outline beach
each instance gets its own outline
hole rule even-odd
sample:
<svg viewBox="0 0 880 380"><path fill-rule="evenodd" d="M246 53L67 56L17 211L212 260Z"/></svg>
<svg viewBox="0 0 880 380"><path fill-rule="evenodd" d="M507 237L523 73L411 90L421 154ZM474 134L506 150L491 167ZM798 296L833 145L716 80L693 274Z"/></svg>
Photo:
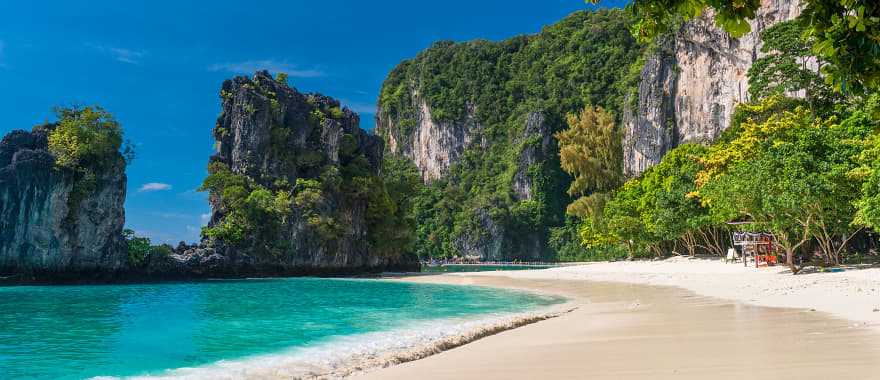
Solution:
<svg viewBox="0 0 880 380"><path fill-rule="evenodd" d="M565 296L573 310L559 316L495 334L433 356L361 374L357 378L376 379L534 379L539 378L600 379L732 379L747 376L751 379L868 379L880 372L880 311L880 269L875 268L834 273L810 273L791 276L781 267L757 269L710 259L676 258L662 261L599 263L542 270L470 273L404 277L402 281L502 287Z"/></svg>

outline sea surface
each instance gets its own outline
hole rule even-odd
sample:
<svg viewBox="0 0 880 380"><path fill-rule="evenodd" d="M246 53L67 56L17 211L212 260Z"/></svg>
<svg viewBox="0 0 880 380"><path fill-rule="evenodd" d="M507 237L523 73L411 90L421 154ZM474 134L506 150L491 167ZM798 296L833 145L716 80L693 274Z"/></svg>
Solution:
<svg viewBox="0 0 880 380"><path fill-rule="evenodd" d="M421 272L432 273L459 272L474 272L497 271L533 270L536 269L545 269L555 267L552 265L528 265L524 264L510 265L474 264L447 264L435 266L422 265Z"/></svg>
<svg viewBox="0 0 880 380"><path fill-rule="evenodd" d="M235 370L242 374L251 366L285 365L287 373L296 373L297 368L318 370L362 351L378 352L388 348L399 348L463 328L465 322L520 313L559 303L561 299L525 293L487 288L407 283L385 280L292 278L288 279L233 280L137 285L57 286L0 287L0 379L78 379L95 377L160 376L193 376L206 368L205 379Z"/></svg>

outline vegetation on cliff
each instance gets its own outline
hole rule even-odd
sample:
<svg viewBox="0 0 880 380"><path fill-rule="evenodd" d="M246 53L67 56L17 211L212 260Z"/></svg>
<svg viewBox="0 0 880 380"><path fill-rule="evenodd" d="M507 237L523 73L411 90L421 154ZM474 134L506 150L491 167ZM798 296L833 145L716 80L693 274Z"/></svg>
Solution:
<svg viewBox="0 0 880 380"><path fill-rule="evenodd" d="M120 160L131 161L134 157L133 147L127 143L123 146L123 132L120 125L109 112L98 106L60 108L55 109L58 121L47 126L50 131L48 135L48 149L55 159L56 169L69 173L73 176L73 188L68 200L68 210L67 221L72 224L75 219L79 204L88 194L96 189L99 175L120 165Z"/></svg>
<svg viewBox="0 0 880 380"><path fill-rule="evenodd" d="M722 253L726 233L733 228L728 222L745 223L746 229L769 231L776 236L794 274L801 263L812 262L824 265L840 263L852 239L862 228L879 228L876 209L878 168L876 149L880 110L880 94L851 94L847 98L828 90L817 73L806 68L802 36L795 23L783 23L767 30L765 37L770 54L750 70L750 92L754 98L753 103L739 105L733 116L733 124L710 146L684 144L672 150L659 163L614 191L602 208L583 221L578 230L587 252L626 251L629 257L659 255L671 252L690 254L697 252ZM787 98L786 93L802 93L806 98Z"/></svg>
<svg viewBox="0 0 880 380"><path fill-rule="evenodd" d="M407 222L407 195L413 192L410 178L392 161L387 161L382 169L381 141L359 129L357 115L341 107L338 101L318 94L301 94L287 84L286 75L280 74L273 78L266 72L258 72L253 79L240 77L224 84L221 94L224 109L214 130L219 152L209 163L208 174L199 190L209 192L213 211L212 222L201 231L207 245L253 255L258 262L308 266L326 258L328 266L357 266L378 265L370 258L396 259L408 252L412 243L413 225Z"/></svg>
<svg viewBox="0 0 880 380"><path fill-rule="evenodd" d="M880 50L877 46L880 35L880 3L874 0L801 0L803 7L798 21L804 28L812 53L825 61L822 70L828 81L844 92L860 92L880 89ZM683 18L687 20L698 16L708 9L713 11L715 22L719 27L735 37L741 37L752 29L747 21L754 19L762 2L758 0L635 0L628 6L636 16L636 21L632 26L633 34L641 40L649 40L669 30ZM598 4L602 0L587 0Z"/></svg>
<svg viewBox="0 0 880 380"><path fill-rule="evenodd" d="M75 279L79 276L93 276L97 273L109 275L126 267L126 250L122 234L126 185L125 167L132 156L130 147L124 143L122 128L108 112L96 106L56 108L57 120L34 127L30 132L19 130L12 131L0 141L0 254L0 272L27 276L10 278L11 282L26 278L36 280Z"/></svg>
<svg viewBox="0 0 880 380"><path fill-rule="evenodd" d="M383 117L388 117L395 128L380 125L379 132L387 141L391 139L402 145L412 144L422 101L429 106L433 122L459 123L472 116L480 129L446 175L430 183L413 198L413 215L417 228L416 252L423 257L440 257L473 254L473 248L491 240L503 242L495 251L507 258L514 258L528 251L535 257L534 241L540 244L538 256L552 256L554 252L546 247L551 228L565 224L564 209L571 199L565 192L571 179L560 170L556 144L549 136L565 127L566 114L580 110L588 104L603 107L619 121L624 98L633 84L630 66L638 60L641 49L628 32L629 19L623 10L602 10L594 12L578 12L532 36L522 36L499 42L477 41L462 43L438 42L411 60L404 61L391 72L382 87L379 104ZM527 130L530 118L535 119L540 114L541 130ZM528 178L525 185L517 179Z"/></svg>

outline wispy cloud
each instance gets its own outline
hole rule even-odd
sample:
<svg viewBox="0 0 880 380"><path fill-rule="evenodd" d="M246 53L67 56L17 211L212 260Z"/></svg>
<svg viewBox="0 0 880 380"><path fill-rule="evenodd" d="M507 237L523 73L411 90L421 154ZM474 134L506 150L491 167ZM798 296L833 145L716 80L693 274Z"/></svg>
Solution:
<svg viewBox="0 0 880 380"><path fill-rule="evenodd" d="M147 212L147 214L153 216L165 219L194 219L195 217L194 215L188 214L169 212Z"/></svg>
<svg viewBox="0 0 880 380"><path fill-rule="evenodd" d="M164 191L172 189L172 187L170 184L154 182L150 182L152 183L147 183L141 186L138 190L138 192L145 192Z"/></svg>
<svg viewBox="0 0 880 380"><path fill-rule="evenodd" d="M359 114L375 114L377 109L376 104L370 103L354 102L343 99L342 104L346 106L353 111Z"/></svg>
<svg viewBox="0 0 880 380"><path fill-rule="evenodd" d="M281 72L287 73L289 77L309 78L326 76L324 72L314 69L303 69L295 65L285 62L281 62L273 60L250 60L248 61L238 62L216 63L209 66L207 70L214 71L219 71L230 72L240 74L250 74L260 70L267 70L274 73Z"/></svg>
<svg viewBox="0 0 880 380"><path fill-rule="evenodd" d="M135 50L110 46L89 43L87 46L100 52L108 55L112 57L117 61L130 64L140 64L142 59L146 54L146 52L141 50Z"/></svg>
<svg viewBox="0 0 880 380"><path fill-rule="evenodd" d="M201 223L203 226L208 224L209 220L210 222L211 214L209 213L205 213L200 215L200 219Z"/></svg>

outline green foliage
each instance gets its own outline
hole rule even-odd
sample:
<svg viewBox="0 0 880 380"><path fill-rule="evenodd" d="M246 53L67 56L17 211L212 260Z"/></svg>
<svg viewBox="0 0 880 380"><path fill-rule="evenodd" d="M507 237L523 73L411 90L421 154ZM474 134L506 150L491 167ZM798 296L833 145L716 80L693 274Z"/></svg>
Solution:
<svg viewBox="0 0 880 380"><path fill-rule="evenodd" d="M278 72L277 74L276 72L275 80L280 83L287 85L288 83L288 74L283 72Z"/></svg>
<svg viewBox="0 0 880 380"><path fill-rule="evenodd" d="M150 239L148 238L136 236L134 231L130 229L123 229L123 239L126 241L128 253L128 260L129 264L136 267L142 265L146 257L151 254L166 256L171 254L172 250L170 246L164 244L160 245L152 245Z"/></svg>
<svg viewBox="0 0 880 380"><path fill-rule="evenodd" d="M875 148L877 120L873 115L880 109L880 97L875 95L838 113L844 117L815 115L802 105L807 104L773 95L760 103L739 106L730 131L711 146L684 144L667 153L659 163L614 191L601 207L601 217L583 219L578 228L582 244L588 249L599 250L615 247L625 249L633 256L665 253L684 246L690 255L699 250L722 254L724 245L719 238L730 221L747 222L749 230L769 231L775 235L792 263L796 251L807 242L814 241L827 264L838 264L850 238L863 226L878 227L877 179L879 148Z"/></svg>
<svg viewBox="0 0 880 380"><path fill-rule="evenodd" d="M55 159L55 168L71 175L73 179L73 187L68 200L68 213L65 218L67 223L75 223L76 213L82 200L97 188L99 175L109 170L115 170L114 165L122 164L122 168L134 158L134 150L128 142L123 148L123 130L110 113L97 106L79 108L59 108L55 110L58 120L50 129L48 137L48 149Z"/></svg>
<svg viewBox="0 0 880 380"><path fill-rule="evenodd" d="M875 133L863 141L863 149L858 158L859 166L850 173L851 178L862 181L859 199L856 203L857 211L855 221L857 225L865 226L880 231L880 135ZM880 112L880 94L874 94L862 105L857 105L851 115L841 124L844 128L857 130L867 128L874 130L880 129L880 122L878 116Z"/></svg>
<svg viewBox="0 0 880 380"><path fill-rule="evenodd" d="M620 10L602 10L594 12L578 12L532 36L520 36L496 43L481 40L463 43L440 41L411 60L404 61L391 72L383 85L379 100L383 119L392 122L378 131L387 141L392 137L401 146L411 143L423 100L429 106L433 122L478 123L482 127L480 136L472 136L473 145L464 151L444 179L433 181L414 198L414 215L417 227L416 250L420 256L440 257L461 255L458 246L464 243L479 243L487 237L489 223L505 230L502 252L512 258L517 257L531 238L546 242L550 227L563 226L565 218L564 209L570 198L565 192L570 178L560 170L555 140L546 145L542 137L565 129L565 114L581 111L588 104L602 107L618 119L623 101L634 81L621 80L630 74L630 67L642 51L629 33L627 14ZM525 198L513 191L513 183L529 184L529 197ZM536 119L536 114L542 119L543 125L526 127L527 121ZM540 155L538 161L527 163L523 158L533 154Z"/></svg>
<svg viewBox="0 0 880 380"><path fill-rule="evenodd" d="M566 117L569 128L554 135L559 143L560 164L563 170L574 177L574 181L569 185L568 194L572 196L606 192L617 188L623 180L623 153L621 144L622 138L615 124L612 116L599 107L595 108L587 107L578 114L570 114ZM569 214L581 217L589 216L597 198L595 194L590 196L582 197L570 205L567 210Z"/></svg>
<svg viewBox="0 0 880 380"><path fill-rule="evenodd" d="M343 111L338 107L334 107L329 110L330 117L334 119L341 119L345 116Z"/></svg>
<svg viewBox="0 0 880 380"><path fill-rule="evenodd" d="M232 172L227 165L216 161L209 164L209 173L199 190L208 192L218 202L224 215L218 223L203 228L202 233L206 237L223 240L232 244L243 243L246 239L274 241L274 234L285 224L292 213L292 196L284 182L277 183L276 188L270 189L256 183L246 176ZM270 253L277 254L281 246L270 244L264 248Z"/></svg>
<svg viewBox="0 0 880 380"><path fill-rule="evenodd" d="M373 177L370 184L372 189L369 193L369 200L366 217L369 228L369 241L372 252L387 257L399 256L405 253L413 252L416 234L413 212L413 201L412 196L423 186L416 167L408 160L398 157L389 156L384 159L381 177Z"/></svg>
<svg viewBox="0 0 880 380"><path fill-rule="evenodd" d="M54 128L48 136L49 149L55 158L58 167L75 171L81 171L96 168L103 168L109 166L122 146L122 129L109 113L98 106L81 108L60 108L55 111L59 120Z"/></svg>
<svg viewBox="0 0 880 380"><path fill-rule="evenodd" d="M806 0L800 18L808 27L807 32L814 40L812 51L828 64L821 69L827 75L828 81L844 92L860 92L866 89L871 90L880 90L880 34L880 3L874 0Z"/></svg>
<svg viewBox="0 0 880 380"><path fill-rule="evenodd" d="M740 133L734 140L713 146L703 161L706 165L700 175L697 194L716 220L745 220L751 222L753 227L773 232L790 257L798 247L812 239L817 241L828 263L838 264L841 251L854 232L853 222L862 220L856 214L856 206L869 203L859 199L859 187L864 188L859 177L857 157L866 157L862 142L877 125L864 114L856 111L840 124L835 117L825 118L815 116L802 107L789 111L783 111L761 122L750 121L742 124Z"/></svg>
<svg viewBox="0 0 880 380"><path fill-rule="evenodd" d="M880 23L880 3L875 0L802 0L802 13L797 20L804 26L806 36L811 39L811 51L826 63L821 70L827 75L828 81L843 92L860 92L866 89L875 90L880 89ZM754 19L761 2L757 0L634 0L628 7L637 19L632 28L633 35L644 41L650 40L673 28L681 18L687 20L699 16L709 7L713 10L715 23L734 37L740 37L751 30L748 21ZM586 0L590 3L599 3L601 0Z"/></svg>
<svg viewBox="0 0 880 380"><path fill-rule="evenodd" d="M763 43L762 52L768 55L757 59L749 69L749 95L753 101L759 101L770 96L781 96L791 93L803 91L808 102L814 111L826 113L836 100L833 90L827 85L817 68L813 69L811 65L816 64L811 52L809 41L803 37L805 32L802 23L795 21L788 21L775 24L763 32L761 36Z"/></svg>

